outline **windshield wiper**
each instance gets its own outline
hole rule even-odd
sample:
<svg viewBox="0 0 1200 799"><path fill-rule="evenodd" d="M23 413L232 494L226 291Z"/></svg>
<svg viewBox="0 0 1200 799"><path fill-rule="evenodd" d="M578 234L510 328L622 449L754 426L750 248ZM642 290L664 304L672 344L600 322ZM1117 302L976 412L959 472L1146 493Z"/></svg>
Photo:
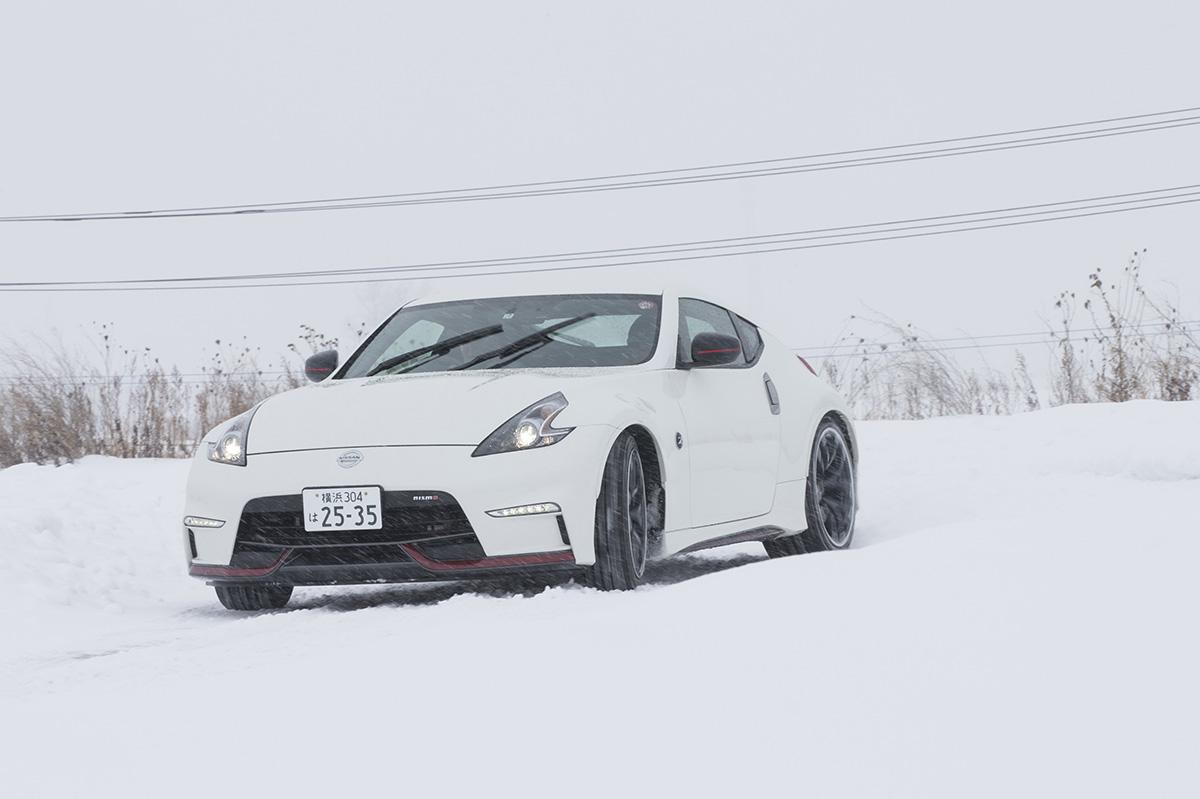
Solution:
<svg viewBox="0 0 1200 799"><path fill-rule="evenodd" d="M551 341L553 333L595 316L595 312L590 312L554 324L517 339L505 346L480 354L466 363L456 367L455 370L467 369L493 358L507 358L501 365L506 365L534 348L543 346Z"/></svg>
<svg viewBox="0 0 1200 799"><path fill-rule="evenodd" d="M401 365L427 354L434 354L437 358L458 347L471 342L500 333L503 329L501 325L496 324L487 327L481 328L451 337L443 341L422 347L397 355L382 362L370 370L366 376L370 377Z"/></svg>

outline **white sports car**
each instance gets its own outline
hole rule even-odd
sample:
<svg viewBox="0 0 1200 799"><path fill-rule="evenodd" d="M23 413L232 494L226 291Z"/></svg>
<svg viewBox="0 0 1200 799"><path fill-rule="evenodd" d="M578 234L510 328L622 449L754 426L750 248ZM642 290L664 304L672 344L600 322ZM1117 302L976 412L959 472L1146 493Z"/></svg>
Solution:
<svg viewBox="0 0 1200 799"><path fill-rule="evenodd" d="M842 400L785 346L736 313L702 298L664 294L555 294L412 302L395 312L340 366L337 352L319 353L305 363L314 385L279 394L212 431L196 452L188 480L183 533L190 575L210 581L225 608L248 610L283 607L295 586L454 579L548 570L576 571L602 589L637 587L651 558L757 539L772 557L850 546L856 511L856 447L854 429Z"/></svg>

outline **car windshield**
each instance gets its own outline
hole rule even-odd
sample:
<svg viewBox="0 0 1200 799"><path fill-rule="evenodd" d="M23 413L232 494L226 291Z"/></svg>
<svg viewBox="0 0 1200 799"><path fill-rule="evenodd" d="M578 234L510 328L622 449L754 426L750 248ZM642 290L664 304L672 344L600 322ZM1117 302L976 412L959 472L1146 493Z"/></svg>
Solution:
<svg viewBox="0 0 1200 799"><path fill-rule="evenodd" d="M608 367L634 365L648 361L655 351L660 323L661 297L650 295L600 294L572 294L493 298L420 305L401 309L352 356L338 379L359 378L374 375L471 369L586 367Z"/></svg>

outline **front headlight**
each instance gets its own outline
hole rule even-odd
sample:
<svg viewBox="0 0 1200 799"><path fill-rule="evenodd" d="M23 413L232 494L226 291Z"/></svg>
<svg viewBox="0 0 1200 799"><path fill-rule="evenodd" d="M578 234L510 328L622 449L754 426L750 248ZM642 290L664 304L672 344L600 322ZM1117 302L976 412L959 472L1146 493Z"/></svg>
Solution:
<svg viewBox="0 0 1200 799"><path fill-rule="evenodd" d="M229 421L219 432L215 441L209 444L208 460L219 463L242 466L246 466L247 437L249 426L258 405Z"/></svg>
<svg viewBox="0 0 1200 799"><path fill-rule="evenodd" d="M548 446L561 440L575 428L554 428L553 420L569 404L561 392L545 398L523 410L505 422L480 443L472 453L472 457Z"/></svg>

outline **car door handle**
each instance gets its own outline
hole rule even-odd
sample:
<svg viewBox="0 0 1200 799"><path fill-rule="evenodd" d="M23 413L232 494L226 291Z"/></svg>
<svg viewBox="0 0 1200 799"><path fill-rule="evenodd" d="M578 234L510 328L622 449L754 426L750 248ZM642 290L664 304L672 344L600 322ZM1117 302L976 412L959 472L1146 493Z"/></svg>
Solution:
<svg viewBox="0 0 1200 799"><path fill-rule="evenodd" d="M781 410L779 395L775 386L768 373L763 373L763 381L772 415L779 415Z"/></svg>

